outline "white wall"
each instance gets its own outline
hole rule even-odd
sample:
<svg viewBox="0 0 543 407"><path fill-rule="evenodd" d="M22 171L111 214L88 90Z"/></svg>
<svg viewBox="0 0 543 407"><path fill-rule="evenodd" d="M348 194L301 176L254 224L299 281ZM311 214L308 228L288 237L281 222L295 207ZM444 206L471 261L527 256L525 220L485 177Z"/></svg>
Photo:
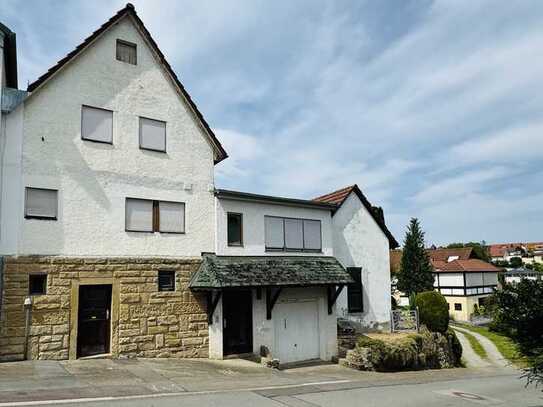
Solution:
<svg viewBox="0 0 543 407"><path fill-rule="evenodd" d="M327 295L325 287L310 287L308 288L284 288L281 293L276 304L285 304L288 308L288 304L293 304L297 301L305 301L312 300L317 302L318 309L319 343L320 359L328 360L337 355L337 326L335 309L329 316L327 304ZM255 289L252 293L253 303L253 352L259 356L261 346L267 347L273 358L277 348L274 326L274 314L272 310L272 320L266 320L266 301L265 290L262 290L262 297L258 301ZM210 358L220 359L223 357L222 302L219 302L214 314L214 322L209 328L209 350ZM280 361L284 363L289 361Z"/></svg>
<svg viewBox="0 0 543 407"><path fill-rule="evenodd" d="M391 299L391 287L389 257L389 241L385 235L355 194L351 194L333 217L333 236L335 257L341 262L344 267L361 267L363 288L364 312L360 314L351 314L350 316L361 320L362 324L368 327L374 327L386 323L390 320ZM345 288L337 299L336 305L339 316L343 316L347 311L347 289Z"/></svg>
<svg viewBox="0 0 543 407"><path fill-rule="evenodd" d="M216 254L221 255L307 255L313 256L319 253L281 252L265 252L265 215L320 220L322 237L322 255L333 256L333 249L331 224L332 220L330 210L325 209L298 207L268 203L241 201L221 198L216 200L217 214L217 225ZM227 243L227 212L243 213L243 247L229 247Z"/></svg>
<svg viewBox="0 0 543 407"><path fill-rule="evenodd" d="M129 18L126 17L108 31L91 47L27 99L24 111L23 186L59 188L59 221L23 220L18 254L199 256L201 252L214 250L214 198L211 191L213 182L213 151L201 128ZM186 202L186 235L125 232L125 197L178 201ZM83 104L113 110L113 146L81 140L81 108ZM139 150L139 116L167 121L167 153ZM117 38L137 43L137 66L115 60L115 46ZM19 204L19 211L10 215L23 219L23 207ZM19 200L24 192L20 189Z"/></svg>

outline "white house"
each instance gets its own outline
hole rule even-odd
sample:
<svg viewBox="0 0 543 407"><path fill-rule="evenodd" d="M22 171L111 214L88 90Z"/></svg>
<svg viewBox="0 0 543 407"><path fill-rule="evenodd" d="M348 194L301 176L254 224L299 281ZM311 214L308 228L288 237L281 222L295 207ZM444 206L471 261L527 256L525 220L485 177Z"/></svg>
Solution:
<svg viewBox="0 0 543 407"><path fill-rule="evenodd" d="M1 25L3 37L0 224L0 360L29 359L69 359L105 353L115 357L221 357L243 353L265 354L286 363L315 358L329 360L336 355L336 313L354 319L364 327L376 328L388 322L390 305L389 247L398 246L385 225L381 209L372 207L356 185L310 201L215 190L214 165L228 156L131 5L128 4L24 91L17 90L14 34Z"/></svg>

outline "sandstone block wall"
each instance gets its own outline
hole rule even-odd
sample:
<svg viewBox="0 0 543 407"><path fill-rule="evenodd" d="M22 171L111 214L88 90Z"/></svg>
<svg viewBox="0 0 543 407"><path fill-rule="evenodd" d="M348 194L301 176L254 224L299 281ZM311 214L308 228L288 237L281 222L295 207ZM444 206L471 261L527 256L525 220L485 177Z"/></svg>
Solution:
<svg viewBox="0 0 543 407"><path fill-rule="evenodd" d="M142 258L77 258L37 256L5 257L4 262L2 305L0 315L0 360L20 360L24 358L25 326L24 298L28 296L29 273L47 273L47 291L45 295L33 296L28 346L28 359L62 359L75 358L77 313L77 299L79 285L90 284L112 284L111 352L113 357L208 357L208 330L205 297L187 289L190 278L200 265L200 259ZM159 292L157 282L158 270L176 270L176 289L172 292Z"/></svg>

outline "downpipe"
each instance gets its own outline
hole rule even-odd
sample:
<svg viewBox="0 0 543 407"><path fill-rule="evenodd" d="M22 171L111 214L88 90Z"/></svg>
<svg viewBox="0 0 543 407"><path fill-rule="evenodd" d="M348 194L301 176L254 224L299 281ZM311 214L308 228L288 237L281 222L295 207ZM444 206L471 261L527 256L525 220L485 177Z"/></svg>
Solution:
<svg viewBox="0 0 543 407"><path fill-rule="evenodd" d="M31 319L32 301L32 297L28 296L29 297L26 297L24 301L25 319L25 330L24 353L24 360L28 360L29 352L29 341L30 331Z"/></svg>

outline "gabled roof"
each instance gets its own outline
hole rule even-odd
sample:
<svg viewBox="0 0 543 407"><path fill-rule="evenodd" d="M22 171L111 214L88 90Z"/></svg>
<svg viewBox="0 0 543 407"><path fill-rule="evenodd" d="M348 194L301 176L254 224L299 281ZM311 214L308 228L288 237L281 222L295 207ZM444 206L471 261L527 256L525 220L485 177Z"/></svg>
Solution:
<svg viewBox="0 0 543 407"><path fill-rule="evenodd" d="M466 260L472 258L473 248L469 247L465 247L463 248L453 248L433 249L427 250L427 253L430 258L435 261L443 261L447 262L449 258L454 257L458 257L459 260Z"/></svg>
<svg viewBox="0 0 543 407"><path fill-rule="evenodd" d="M439 273L454 272L500 272L501 270L491 264L478 259L466 259L464 260L455 260L450 262L442 261L436 261L432 260L432 264L434 267L435 272Z"/></svg>
<svg viewBox="0 0 543 407"><path fill-rule="evenodd" d="M217 152L215 162L215 164L229 157L226 152L190 96L165 58L163 54L142 21L138 16L132 3L127 3L125 7L119 11L112 17L95 31L80 44L35 81L28 85L27 91L31 92L35 91L43 85L63 67L75 58L103 33L119 21L126 16L130 16L152 49L155 53L160 63L169 75L179 91L190 107L208 135L212 144Z"/></svg>
<svg viewBox="0 0 543 407"><path fill-rule="evenodd" d="M336 205L339 209L351 193L355 193L369 213L389 240L389 246L392 250L400 245L398 243L386 226L382 208L373 206L371 204L364 195L358 186L356 184L342 188L333 192L314 198L313 201L332 204Z"/></svg>
<svg viewBox="0 0 543 407"><path fill-rule="evenodd" d="M260 287L333 285L353 283L354 281L351 276L334 257L316 256L219 256L213 254L204 254L202 264L189 283L189 288L196 290L205 290L240 287Z"/></svg>
<svg viewBox="0 0 543 407"><path fill-rule="evenodd" d="M443 249L427 250L431 263L434 268L435 272L484 272L482 271L497 272L501 270L491 264L479 259L471 258L472 254L472 248L459 248L457 249ZM390 250L390 268L392 274L397 273L400 269L403 250ZM459 256L459 259L448 262L449 256Z"/></svg>

